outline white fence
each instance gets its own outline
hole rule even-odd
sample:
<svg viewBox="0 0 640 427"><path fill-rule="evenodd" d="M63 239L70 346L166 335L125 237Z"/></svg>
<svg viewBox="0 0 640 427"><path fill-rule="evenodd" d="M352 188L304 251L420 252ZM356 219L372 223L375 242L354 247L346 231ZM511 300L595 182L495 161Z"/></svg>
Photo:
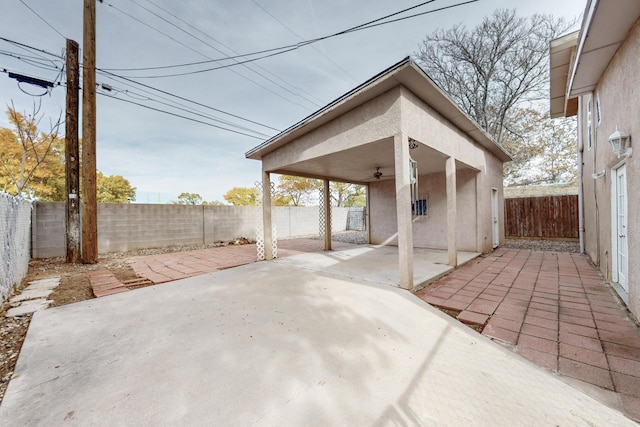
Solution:
<svg viewBox="0 0 640 427"><path fill-rule="evenodd" d="M0 304L5 301L15 285L20 283L27 273L30 256L30 238L32 202L20 197L14 197L0 191Z"/></svg>

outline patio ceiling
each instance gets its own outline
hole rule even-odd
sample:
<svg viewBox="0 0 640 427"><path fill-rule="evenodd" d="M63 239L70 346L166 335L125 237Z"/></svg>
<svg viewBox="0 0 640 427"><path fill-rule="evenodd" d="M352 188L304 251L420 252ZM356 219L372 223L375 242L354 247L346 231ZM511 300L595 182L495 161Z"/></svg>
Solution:
<svg viewBox="0 0 640 427"><path fill-rule="evenodd" d="M338 181L356 183L366 183L376 181L374 174L378 166L382 175L381 180L394 178L395 173L394 158L394 146L392 137L339 152L292 164L285 169L272 171L276 173L327 179ZM417 148L410 150L411 157L417 161L420 175L445 171L445 163L447 156L423 144L419 144ZM469 167L457 161L458 169Z"/></svg>

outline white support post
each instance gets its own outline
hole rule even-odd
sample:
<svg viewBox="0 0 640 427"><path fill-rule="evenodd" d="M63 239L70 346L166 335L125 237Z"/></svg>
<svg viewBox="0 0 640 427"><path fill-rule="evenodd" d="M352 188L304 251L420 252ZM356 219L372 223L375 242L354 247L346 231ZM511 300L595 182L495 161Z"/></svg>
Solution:
<svg viewBox="0 0 640 427"><path fill-rule="evenodd" d="M398 233L398 249L399 255L400 287L409 290L413 289L413 239L412 224L411 201L410 166L410 159L408 141L408 137L401 133L394 136L395 185L396 189L396 202Z"/></svg>
<svg viewBox="0 0 640 427"><path fill-rule="evenodd" d="M330 181L326 178L323 182L323 195L322 193L324 204L324 224L325 228L324 245L324 250L329 252L332 248L331 244L332 236L331 211L330 188Z"/></svg>
<svg viewBox="0 0 640 427"><path fill-rule="evenodd" d="M265 260L273 260L273 251L272 220L271 197L271 188L270 173L263 170L262 177L262 199L264 242Z"/></svg>
<svg viewBox="0 0 640 427"><path fill-rule="evenodd" d="M458 263L457 254L457 205L456 201L457 197L456 180L456 167L455 158L449 157L446 161L446 185L447 207L447 238L448 260L448 264L453 267L457 267Z"/></svg>

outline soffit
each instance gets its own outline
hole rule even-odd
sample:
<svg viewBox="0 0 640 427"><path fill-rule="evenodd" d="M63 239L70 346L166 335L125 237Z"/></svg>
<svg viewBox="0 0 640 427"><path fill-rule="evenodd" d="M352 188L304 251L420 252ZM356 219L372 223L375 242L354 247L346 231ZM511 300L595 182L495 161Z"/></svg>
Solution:
<svg viewBox="0 0 640 427"><path fill-rule="evenodd" d="M576 63L570 80L568 94L570 98L593 91L612 58L627 37L629 32L640 16L640 0L591 0L588 4L585 13L576 59Z"/></svg>

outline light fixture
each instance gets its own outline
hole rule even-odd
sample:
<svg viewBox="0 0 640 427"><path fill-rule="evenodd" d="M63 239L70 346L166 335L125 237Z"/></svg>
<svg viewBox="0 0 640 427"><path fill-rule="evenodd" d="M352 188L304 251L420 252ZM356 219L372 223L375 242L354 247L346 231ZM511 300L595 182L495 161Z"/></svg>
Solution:
<svg viewBox="0 0 640 427"><path fill-rule="evenodd" d="M414 139L410 137L408 139L409 148L412 150L418 147L418 142Z"/></svg>
<svg viewBox="0 0 640 427"><path fill-rule="evenodd" d="M630 135L623 131L618 130L616 125L616 131L610 135L608 140L611 145L612 150L614 154L616 154L618 158L623 157L630 157L632 153L632 148L626 146L630 145Z"/></svg>
<svg viewBox="0 0 640 427"><path fill-rule="evenodd" d="M376 167L376 171L373 175L375 178L379 180L383 174L379 171L380 167Z"/></svg>

